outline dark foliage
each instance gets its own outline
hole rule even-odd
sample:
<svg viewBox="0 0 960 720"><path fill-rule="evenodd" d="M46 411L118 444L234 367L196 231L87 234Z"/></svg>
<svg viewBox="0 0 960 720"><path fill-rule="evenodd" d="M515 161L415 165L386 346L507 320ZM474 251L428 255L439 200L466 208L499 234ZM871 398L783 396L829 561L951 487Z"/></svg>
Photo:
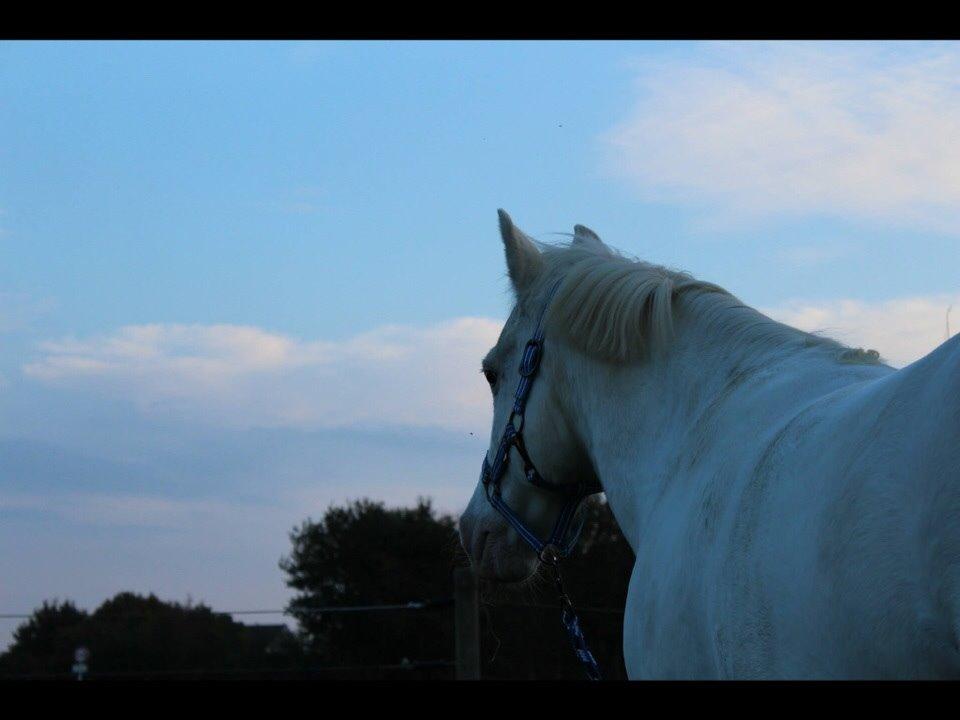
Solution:
<svg viewBox="0 0 960 720"><path fill-rule="evenodd" d="M299 592L288 608L298 620L308 647L325 665L395 664L407 659L427 660L450 659L453 638L450 609L427 612L388 612L358 615L320 614L310 609L325 606L400 604L414 601L450 598L457 544L453 518L435 515L429 500L421 499L414 508L386 509L383 504L363 499L345 507L331 507L320 522L306 521L290 535L294 550L280 564L288 576L288 584Z"/></svg>
<svg viewBox="0 0 960 720"><path fill-rule="evenodd" d="M261 633L250 632L251 628L205 606L164 602L153 595L146 597L124 592L106 601L91 614L79 610L71 603L45 603L15 632L13 645L0 658L0 673L7 675L69 675L75 649L83 645L90 650L90 678L146 673L182 673L275 667L287 661L282 655L290 655L294 648L286 647L286 653L268 652Z"/></svg>
<svg viewBox="0 0 960 720"><path fill-rule="evenodd" d="M318 614L309 609L329 605L394 604L451 597L453 567L468 564L457 539L454 518L436 514L426 499L411 509L387 509L380 503L364 500L345 507L331 507L320 522L307 521L292 533L293 551L280 564L288 576L288 584L299 592L288 608L299 620L306 645L317 665L393 664L409 660L453 659L453 614L448 607L418 612L385 612L374 614ZM581 669L575 661L559 623L559 611L551 577L542 574L520 587L483 587L482 638L482 675L489 678L582 678ZM587 637L607 677L623 679L622 640L622 611L634 557L605 502L589 502L585 507L588 517L578 549L564 564L565 584L575 603L584 608L581 614Z"/></svg>
<svg viewBox="0 0 960 720"><path fill-rule="evenodd" d="M13 636L14 642L0 658L0 672L7 674L67 673L73 663L74 649L81 645L79 631L88 618L87 612L77 609L71 601L60 602L44 602L40 608L34 611L30 619L18 627Z"/></svg>

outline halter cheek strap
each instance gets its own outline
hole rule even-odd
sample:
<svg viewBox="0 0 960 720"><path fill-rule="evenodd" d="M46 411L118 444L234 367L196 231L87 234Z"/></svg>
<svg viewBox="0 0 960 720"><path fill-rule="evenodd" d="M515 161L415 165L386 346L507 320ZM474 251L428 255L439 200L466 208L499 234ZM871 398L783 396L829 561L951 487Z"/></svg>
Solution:
<svg viewBox="0 0 960 720"><path fill-rule="evenodd" d="M533 548L543 562L551 566L561 601L561 621L576 655L590 680L600 680L601 676L598 664L587 646L575 609L564 589L559 568L560 559L567 556L576 544L583 524L583 519L567 543L563 541L584 497L603 491L598 483L579 482L573 485L549 481L540 474L527 451L522 435L527 400L542 357L544 345L544 332L543 323L546 311L560 283L558 280L552 288L540 313L533 337L526 343L519 367L520 380L515 394L513 406L492 464L484 456L480 478L488 500L525 542ZM512 448L516 449L523 463L525 480L534 486L565 498L562 508L546 541L542 541L538 536L502 498L501 482L505 474Z"/></svg>
<svg viewBox="0 0 960 720"><path fill-rule="evenodd" d="M518 370L520 378L515 394L512 409L492 464L484 457L480 479L484 487L487 499L526 543L531 546L541 559L545 559L545 551L556 557L566 557L575 545L582 527L582 523L565 544L564 540L580 504L587 496L603 491L599 485L580 482L574 485L553 482L544 478L537 469L526 448L522 434L528 397L541 362L544 345L544 320L547 309L561 282L557 281L553 286L540 313L533 337L526 343ZM536 534L502 498L501 483L507 469L511 448L516 449L523 464L525 480L533 486L563 497L564 503L547 539L543 541Z"/></svg>

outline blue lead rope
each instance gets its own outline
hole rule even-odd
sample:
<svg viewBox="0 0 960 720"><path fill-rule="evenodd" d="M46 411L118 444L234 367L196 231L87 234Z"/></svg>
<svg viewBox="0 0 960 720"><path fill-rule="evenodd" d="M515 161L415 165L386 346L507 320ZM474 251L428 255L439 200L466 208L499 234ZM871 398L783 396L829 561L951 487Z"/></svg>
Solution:
<svg viewBox="0 0 960 720"><path fill-rule="evenodd" d="M567 633L576 656L583 666L589 680L594 681L603 680L597 661L588 647L580 625L580 621L573 608L564 606L561 611L561 621Z"/></svg>
<svg viewBox="0 0 960 720"><path fill-rule="evenodd" d="M581 627L580 620L572 603L564 588L559 568L559 558L552 556L544 559L553 568L556 586L559 594L561 611L561 622L568 636L575 654L583 667L588 679L592 681L602 680L602 675L598 664L587 644L586 639Z"/></svg>

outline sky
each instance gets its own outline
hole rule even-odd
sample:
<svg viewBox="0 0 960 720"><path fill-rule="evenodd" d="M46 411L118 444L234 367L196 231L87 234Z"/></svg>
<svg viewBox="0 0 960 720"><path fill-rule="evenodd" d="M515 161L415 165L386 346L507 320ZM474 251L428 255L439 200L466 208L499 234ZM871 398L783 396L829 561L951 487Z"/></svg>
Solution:
<svg viewBox="0 0 960 720"><path fill-rule="evenodd" d="M511 307L495 210L503 206L527 233L549 243L581 222L625 253L709 279L777 319L871 349L899 368L946 340L949 308L960 327L960 45L951 43L471 42L0 42L0 614L29 612L47 598L71 599L89 609L122 589L208 603L216 609L282 608L290 596L277 562L289 550L289 530L333 504L368 496L397 506L427 495L445 512L459 513L473 491L492 413L479 365ZM0 649L16 625L0 620Z"/></svg>

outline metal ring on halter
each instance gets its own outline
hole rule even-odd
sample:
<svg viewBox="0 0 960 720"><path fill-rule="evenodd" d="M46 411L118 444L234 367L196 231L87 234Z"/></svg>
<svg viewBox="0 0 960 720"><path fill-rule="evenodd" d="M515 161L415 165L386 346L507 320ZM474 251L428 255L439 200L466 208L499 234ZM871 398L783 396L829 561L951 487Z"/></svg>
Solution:
<svg viewBox="0 0 960 720"><path fill-rule="evenodd" d="M560 550L554 544L547 544L541 551L540 556L540 560L549 565L554 565L560 560Z"/></svg>

